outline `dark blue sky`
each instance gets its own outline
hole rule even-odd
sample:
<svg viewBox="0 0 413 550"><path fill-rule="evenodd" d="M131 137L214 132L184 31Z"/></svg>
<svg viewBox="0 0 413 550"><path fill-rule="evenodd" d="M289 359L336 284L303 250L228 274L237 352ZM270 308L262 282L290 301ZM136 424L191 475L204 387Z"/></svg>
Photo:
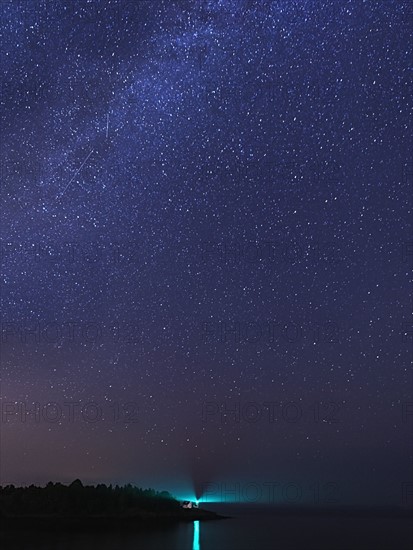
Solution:
<svg viewBox="0 0 413 550"><path fill-rule="evenodd" d="M412 176L411 135L411 1L326 1L90 1L2 1L1 190L2 298L1 385L2 404L0 481L21 483L74 480L134 483L187 492L206 483L296 483L307 501L315 484L336 483L342 502L402 503L403 484L411 483L411 296L410 292Z"/></svg>

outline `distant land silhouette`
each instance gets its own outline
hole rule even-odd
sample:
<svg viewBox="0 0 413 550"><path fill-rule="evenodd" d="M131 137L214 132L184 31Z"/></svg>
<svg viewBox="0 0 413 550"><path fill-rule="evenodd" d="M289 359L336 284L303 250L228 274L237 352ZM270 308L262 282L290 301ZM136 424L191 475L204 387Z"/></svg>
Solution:
<svg viewBox="0 0 413 550"><path fill-rule="evenodd" d="M25 487L17 487L9 485L0 488L0 530L16 528L58 530L67 528L71 530L133 529L170 521L185 521L222 519L223 516L201 509L183 509L180 502L166 491L159 492L152 489L142 489L129 484L122 487L102 484L94 485L84 485L78 478L69 485L50 482L44 487L32 485Z"/></svg>
<svg viewBox="0 0 413 550"><path fill-rule="evenodd" d="M171 522L224 519L229 517L201 508L183 508L181 502L165 491L159 492L152 489L143 489L129 484L122 486L101 484L95 485L84 485L77 479L69 485L50 482L44 487L32 485L26 487L0 486L0 531L11 530L42 530L53 531L57 530L84 531L119 530L135 530L145 528L160 528ZM237 515L244 513L253 514L270 514L273 518L286 516L297 517L311 516L316 517L347 517L372 518L411 517L412 508L386 507L335 506L329 507L282 505L268 505L256 503L241 503L228 506ZM224 502L214 504L214 509L227 514L228 505Z"/></svg>

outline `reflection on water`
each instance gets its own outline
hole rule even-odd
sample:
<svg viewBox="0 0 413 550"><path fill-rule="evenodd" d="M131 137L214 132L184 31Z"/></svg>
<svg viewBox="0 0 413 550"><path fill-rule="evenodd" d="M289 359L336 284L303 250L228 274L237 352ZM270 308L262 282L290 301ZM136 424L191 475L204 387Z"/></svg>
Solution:
<svg viewBox="0 0 413 550"><path fill-rule="evenodd" d="M8 550L111 550L118 548L125 550L202 550L260 550L272 550L276 547L284 549L329 550L387 550L394 548L398 550L411 550L413 546L413 532L410 518L314 517L281 517L268 514L260 510L260 514L232 515L231 519L219 521L190 521L182 523L160 525L129 532L85 533L61 533L57 532L0 530L0 548ZM202 522L202 545L200 539L200 528Z"/></svg>
<svg viewBox="0 0 413 550"><path fill-rule="evenodd" d="M200 527L199 525L199 521L194 521L194 526L193 545L193 549L191 550L200 550L199 533Z"/></svg>

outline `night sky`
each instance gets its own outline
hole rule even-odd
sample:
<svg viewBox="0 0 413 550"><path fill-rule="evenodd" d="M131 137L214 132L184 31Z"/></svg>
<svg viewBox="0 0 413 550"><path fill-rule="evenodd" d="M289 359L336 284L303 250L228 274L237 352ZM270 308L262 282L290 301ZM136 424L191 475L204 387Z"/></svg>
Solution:
<svg viewBox="0 0 413 550"><path fill-rule="evenodd" d="M1 0L1 94L1 484L43 484L50 480L136 484L169 490L179 496L202 496L206 483L212 500L226 500L217 493L231 488L239 501L253 485L265 502L267 487L278 487L276 502L295 499L301 503L403 504L412 490L412 433L411 218L413 172L411 141L412 3L406 0L148 1Z"/></svg>

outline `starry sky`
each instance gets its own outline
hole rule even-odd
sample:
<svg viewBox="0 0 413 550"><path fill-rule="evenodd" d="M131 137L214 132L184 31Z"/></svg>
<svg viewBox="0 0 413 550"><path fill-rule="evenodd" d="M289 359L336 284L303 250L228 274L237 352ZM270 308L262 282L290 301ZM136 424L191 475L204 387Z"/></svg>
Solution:
<svg viewBox="0 0 413 550"><path fill-rule="evenodd" d="M412 3L405 0L194 0L1 0L1 396L0 483L26 484L81 479L85 482L131 483L200 496L206 483L214 483L215 492L229 484L266 486L296 484L302 504L313 500L315 486L321 488L318 503L326 504L333 485L337 503L402 504L403 487L412 483L412 448L408 438L412 431L411 218L413 172L411 142Z"/></svg>

